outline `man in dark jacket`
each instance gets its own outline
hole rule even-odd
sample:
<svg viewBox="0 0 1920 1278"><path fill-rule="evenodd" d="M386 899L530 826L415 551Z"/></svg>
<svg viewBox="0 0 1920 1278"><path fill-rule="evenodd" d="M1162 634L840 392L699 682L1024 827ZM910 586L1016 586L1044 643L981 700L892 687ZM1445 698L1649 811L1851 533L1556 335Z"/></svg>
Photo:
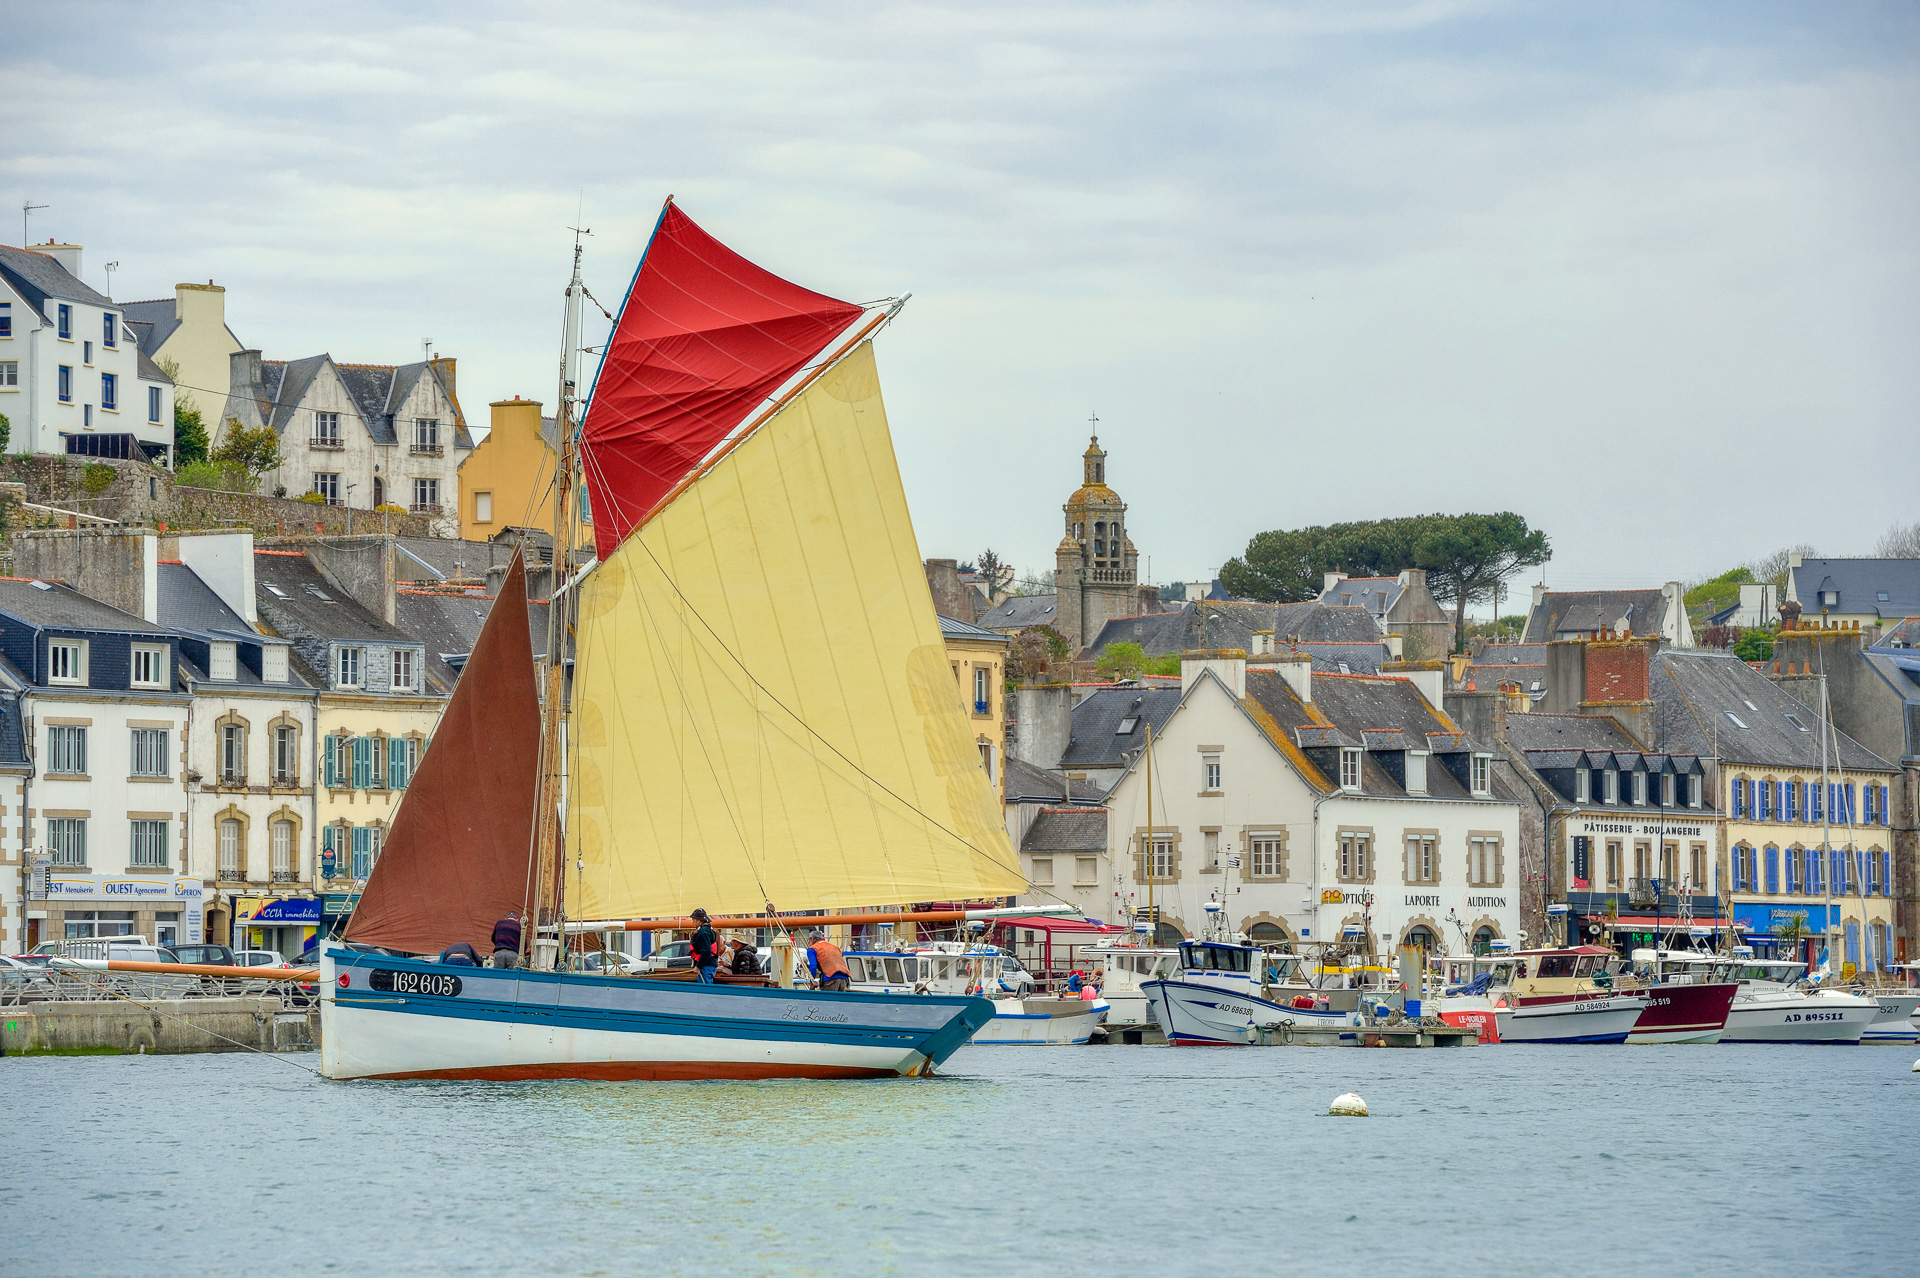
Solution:
<svg viewBox="0 0 1920 1278"><path fill-rule="evenodd" d="M690 917L699 924L691 939L690 950L694 965L702 983L714 983L720 945L717 934L711 925L710 916L703 908L695 908Z"/></svg>
<svg viewBox="0 0 1920 1278"><path fill-rule="evenodd" d="M513 968L517 966L522 936L521 924L517 912L511 910L505 918L496 923L492 935L493 954L492 965L496 968Z"/></svg>

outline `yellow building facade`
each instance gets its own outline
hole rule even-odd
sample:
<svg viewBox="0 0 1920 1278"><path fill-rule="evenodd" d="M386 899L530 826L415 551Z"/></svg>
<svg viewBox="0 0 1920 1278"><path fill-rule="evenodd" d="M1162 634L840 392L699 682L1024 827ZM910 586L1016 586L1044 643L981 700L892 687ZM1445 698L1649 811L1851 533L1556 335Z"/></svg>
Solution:
<svg viewBox="0 0 1920 1278"><path fill-rule="evenodd" d="M1004 802L1005 690L1005 668L1010 642L1009 638L992 631L941 615L939 622L962 705L974 728L982 765L994 789L996 797Z"/></svg>
<svg viewBox="0 0 1920 1278"><path fill-rule="evenodd" d="M540 402L516 398L490 404L490 431L459 467L460 537L470 540L488 540L509 527L527 527L550 532L555 524L552 506L556 460L552 421L543 419ZM582 489L577 498L572 542L591 553L593 539L590 509Z"/></svg>

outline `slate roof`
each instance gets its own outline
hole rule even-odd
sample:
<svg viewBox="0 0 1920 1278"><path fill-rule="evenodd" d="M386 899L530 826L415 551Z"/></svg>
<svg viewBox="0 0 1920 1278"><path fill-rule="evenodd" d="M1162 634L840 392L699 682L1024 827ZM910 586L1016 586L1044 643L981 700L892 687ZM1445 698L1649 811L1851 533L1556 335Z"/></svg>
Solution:
<svg viewBox="0 0 1920 1278"><path fill-rule="evenodd" d="M1068 780L1063 773L1044 769L1010 756L1006 758L1003 777L1007 802L1037 801L1063 804L1100 803L1105 793L1101 787L1082 780Z"/></svg>
<svg viewBox="0 0 1920 1278"><path fill-rule="evenodd" d="M396 537L396 580L435 582L457 577L484 582L488 567L504 567L510 563L516 547L510 542L478 541L449 538L417 537Z"/></svg>
<svg viewBox="0 0 1920 1278"><path fill-rule="evenodd" d="M401 443L392 418L423 375L439 376L426 361L396 366L341 363L325 353L292 361L261 361L262 384L272 408L267 422L279 433L285 434L319 370L331 363L354 404L358 416L375 443L392 446ZM452 446L472 449L473 442L457 399L448 394L454 413Z"/></svg>
<svg viewBox="0 0 1920 1278"><path fill-rule="evenodd" d="M46 590L29 579L0 579L0 611L40 629L87 630L121 633L167 633L162 627L82 594L63 583L45 583Z"/></svg>
<svg viewBox="0 0 1920 1278"><path fill-rule="evenodd" d="M255 550L256 609L266 632L288 640L303 677L318 687L330 687L330 640L368 641L409 647L420 643L365 609L326 579L302 553Z"/></svg>
<svg viewBox="0 0 1920 1278"><path fill-rule="evenodd" d="M937 616L943 638L991 642L1006 644L1011 642L1010 637L999 632L942 615Z"/></svg>
<svg viewBox="0 0 1920 1278"><path fill-rule="evenodd" d="M1652 688L1657 727L1654 747L1667 752L1720 757L1729 763L1807 769L1820 768L1820 727L1817 716L1759 672L1732 654L1700 649L1680 650L1664 649L1653 657ZM1839 765L1851 770L1891 772L1896 768L1837 730Z"/></svg>
<svg viewBox="0 0 1920 1278"><path fill-rule="evenodd" d="M1817 617L1821 611L1820 593L1826 591L1838 591L1838 602L1828 610L1848 614L1873 614L1883 618L1905 618L1920 614L1920 559L1853 558L1849 559L1805 559L1799 567L1791 569L1791 597L1801 603L1807 617Z"/></svg>
<svg viewBox="0 0 1920 1278"><path fill-rule="evenodd" d="M1054 625L1057 620L1057 594L1036 594L1011 597L982 615L978 624L985 628L997 631L1014 631L1037 625Z"/></svg>
<svg viewBox="0 0 1920 1278"><path fill-rule="evenodd" d="M58 260L45 253L0 245L0 276L41 314L46 301L50 298L117 310L112 300L98 293L70 274Z"/></svg>
<svg viewBox="0 0 1920 1278"><path fill-rule="evenodd" d="M18 696L0 697L0 768L26 767L31 763L26 754L21 706Z"/></svg>
<svg viewBox="0 0 1920 1278"><path fill-rule="evenodd" d="M157 570L158 600L157 612L160 624L170 629L200 633L222 632L257 637L257 632L219 597L191 568L179 563L160 563Z"/></svg>
<svg viewBox="0 0 1920 1278"><path fill-rule="evenodd" d="M1097 853L1107 851L1108 810L1103 807L1064 807L1044 809L1035 819L1022 840L1021 851L1031 853L1061 852L1072 853Z"/></svg>
<svg viewBox="0 0 1920 1278"><path fill-rule="evenodd" d="M136 301L120 304L123 325L134 330L141 349L151 354L167 341L183 322L176 317L176 298L170 298Z"/></svg>
<svg viewBox="0 0 1920 1278"><path fill-rule="evenodd" d="M1390 654L1384 642L1366 642L1344 643L1303 641L1296 645L1286 645L1280 651L1298 651L1311 657L1312 670L1317 673L1377 674L1382 664L1390 659Z"/></svg>
<svg viewBox="0 0 1920 1278"><path fill-rule="evenodd" d="M1405 589L1399 577L1387 577L1350 578L1337 582L1319 596L1318 602L1328 605L1365 607L1375 618L1383 618Z"/></svg>
<svg viewBox="0 0 1920 1278"><path fill-rule="evenodd" d="M1164 656L1199 648L1252 650L1254 631L1271 629L1282 646L1291 635L1310 642L1377 643L1383 632L1367 609L1355 606L1328 606L1315 601L1289 604L1215 601L1185 604L1176 611L1109 620L1089 646L1096 655L1115 642L1138 642L1149 656ZM1203 621L1206 641L1202 645Z"/></svg>
<svg viewBox="0 0 1920 1278"><path fill-rule="evenodd" d="M1130 755L1144 747L1148 725L1157 733L1178 707L1182 694L1179 688L1119 687L1098 690L1073 707L1071 734L1061 762L1062 769L1123 767ZM1127 718L1137 719L1126 734L1117 731Z"/></svg>
<svg viewBox="0 0 1920 1278"><path fill-rule="evenodd" d="M1665 617L1667 599L1661 589L1639 590L1546 592L1531 611L1522 641L1526 644L1543 644L1563 634L1592 632L1604 628L1619 628L1623 620L1635 634L1657 634Z"/></svg>
<svg viewBox="0 0 1920 1278"><path fill-rule="evenodd" d="M1872 651L1906 651L1920 648L1920 617L1908 617L1883 635L1873 646Z"/></svg>
<svg viewBox="0 0 1920 1278"><path fill-rule="evenodd" d="M1551 750L1640 752L1645 748L1610 717L1567 714L1526 713L1508 715L1506 719L1506 738L1509 745L1528 753Z"/></svg>
<svg viewBox="0 0 1920 1278"><path fill-rule="evenodd" d="M1304 751L1340 743L1369 747L1362 757L1361 790L1367 794L1406 798L1407 792L1384 767L1375 751L1403 748L1405 742L1440 754L1473 748L1448 719L1426 701L1412 681L1390 677L1313 675L1311 705L1302 701L1281 674L1248 667L1247 696L1269 737L1308 779L1325 793L1338 787L1338 778L1321 770ZM1428 763L1428 789L1424 798L1468 800L1475 798L1437 756ZM1497 776L1491 779L1492 800L1510 798Z"/></svg>

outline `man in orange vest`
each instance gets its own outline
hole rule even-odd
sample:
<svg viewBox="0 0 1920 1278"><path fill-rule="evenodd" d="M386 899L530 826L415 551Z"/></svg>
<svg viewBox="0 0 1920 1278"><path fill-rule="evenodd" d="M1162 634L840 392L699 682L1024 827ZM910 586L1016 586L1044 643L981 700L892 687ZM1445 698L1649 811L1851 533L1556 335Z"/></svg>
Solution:
<svg viewBox="0 0 1920 1278"><path fill-rule="evenodd" d="M844 992L850 989L850 973L840 949L828 941L824 930L816 929L811 933L811 943L807 951L808 965L822 990Z"/></svg>

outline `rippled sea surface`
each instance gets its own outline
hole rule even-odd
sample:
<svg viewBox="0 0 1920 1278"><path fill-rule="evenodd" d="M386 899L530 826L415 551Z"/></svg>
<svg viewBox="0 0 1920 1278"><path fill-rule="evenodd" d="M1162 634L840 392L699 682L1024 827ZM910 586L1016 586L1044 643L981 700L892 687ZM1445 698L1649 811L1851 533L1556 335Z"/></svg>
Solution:
<svg viewBox="0 0 1920 1278"><path fill-rule="evenodd" d="M317 1055L1 1059L0 1274L785 1274L1355 1273L1374 1274L1920 1274L1920 1081L1913 1047L1807 1048L1721 1045L1433 1050L966 1047L937 1079L855 1083L574 1084L330 1083L290 1066ZM1370 1119L1328 1118L1329 1100L1350 1089L1366 1098Z"/></svg>

